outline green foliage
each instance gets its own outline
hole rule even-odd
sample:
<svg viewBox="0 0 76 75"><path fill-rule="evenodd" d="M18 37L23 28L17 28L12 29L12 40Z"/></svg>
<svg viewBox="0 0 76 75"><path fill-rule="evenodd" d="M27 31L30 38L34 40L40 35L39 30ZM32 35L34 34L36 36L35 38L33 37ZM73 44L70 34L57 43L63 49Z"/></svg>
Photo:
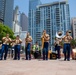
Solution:
<svg viewBox="0 0 76 75"><path fill-rule="evenodd" d="M72 38L71 45L73 48L76 46L76 38L75 40L73 39Z"/></svg>
<svg viewBox="0 0 76 75"><path fill-rule="evenodd" d="M4 25L1 23L0 24L0 40L2 40L2 37L6 36L7 32L10 36L10 38L14 39L15 37L13 32L8 26Z"/></svg>

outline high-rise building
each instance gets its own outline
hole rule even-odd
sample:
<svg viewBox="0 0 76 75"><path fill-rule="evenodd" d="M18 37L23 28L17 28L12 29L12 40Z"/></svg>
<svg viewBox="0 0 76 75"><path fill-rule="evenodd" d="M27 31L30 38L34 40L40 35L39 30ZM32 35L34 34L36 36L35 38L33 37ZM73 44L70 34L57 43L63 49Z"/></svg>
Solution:
<svg viewBox="0 0 76 75"><path fill-rule="evenodd" d="M34 44L36 41L36 9L37 5L41 4L40 0L29 0L29 18L28 16L29 20L28 30L33 39L34 39L33 42Z"/></svg>
<svg viewBox="0 0 76 75"><path fill-rule="evenodd" d="M13 10L13 32L15 32L19 33L23 30L22 29L20 25L20 22L19 15L20 17L19 8L17 5L15 8L15 10Z"/></svg>
<svg viewBox="0 0 76 75"><path fill-rule="evenodd" d="M28 31L28 20L27 16L23 13L21 13L20 18L20 24L22 28L22 31Z"/></svg>
<svg viewBox="0 0 76 75"><path fill-rule="evenodd" d="M56 32L61 31L65 32L63 33L65 34L67 30L70 30L71 29L70 20L69 7L69 3L68 5L67 1L63 1L59 2L55 2L46 4L37 5L36 7L36 11L35 9L34 13L35 11L34 15L36 15L36 19L33 18L35 17L31 17L33 15L33 11L31 14L29 13L30 14L29 19L30 17L29 21L30 21L29 24L30 30L28 31L33 32L34 32L34 35L31 36L33 36L35 41L38 41L41 45L41 39L42 31L45 29L50 36L50 45L51 47L54 43L54 40L56 36ZM34 5L33 3L32 5ZM29 11L30 13L30 10Z"/></svg>
<svg viewBox="0 0 76 75"><path fill-rule="evenodd" d="M72 29L73 38L76 39L76 17L75 17L71 19L71 23Z"/></svg>
<svg viewBox="0 0 76 75"><path fill-rule="evenodd" d="M5 7L5 0L0 0L0 19L4 20L4 16L5 12L4 13Z"/></svg>
<svg viewBox="0 0 76 75"><path fill-rule="evenodd" d="M0 19L2 19L4 24L8 26L12 29L13 23L13 10L14 0L0 0Z"/></svg>

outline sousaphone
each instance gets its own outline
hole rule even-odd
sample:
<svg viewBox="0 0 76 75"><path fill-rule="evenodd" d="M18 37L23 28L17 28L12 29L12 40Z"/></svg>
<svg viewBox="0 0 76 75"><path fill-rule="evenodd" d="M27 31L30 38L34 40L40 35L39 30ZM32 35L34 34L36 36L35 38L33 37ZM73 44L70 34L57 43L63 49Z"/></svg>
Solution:
<svg viewBox="0 0 76 75"><path fill-rule="evenodd" d="M64 32L63 31L60 31L56 32L56 37L58 38L62 38L64 36Z"/></svg>

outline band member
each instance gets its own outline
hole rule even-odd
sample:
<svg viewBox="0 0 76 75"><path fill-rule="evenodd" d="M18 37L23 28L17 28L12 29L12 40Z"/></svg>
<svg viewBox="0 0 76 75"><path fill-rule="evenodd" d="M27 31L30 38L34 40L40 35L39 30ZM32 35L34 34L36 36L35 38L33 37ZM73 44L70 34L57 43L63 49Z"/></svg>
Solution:
<svg viewBox="0 0 76 75"><path fill-rule="evenodd" d="M31 46L32 38L28 32L27 35L25 39L26 48L25 46L26 50L25 48L26 56L26 60L31 60Z"/></svg>
<svg viewBox="0 0 76 75"><path fill-rule="evenodd" d="M57 51L57 58L60 59L60 50L62 39L60 38L56 38L55 43L55 51Z"/></svg>
<svg viewBox="0 0 76 75"><path fill-rule="evenodd" d="M67 58L67 61L70 61L70 57L71 47L70 43L71 43L72 38L69 33L68 31L67 31L65 36L62 38L64 42L64 47L63 51L64 55L64 60L65 62Z"/></svg>
<svg viewBox="0 0 76 75"><path fill-rule="evenodd" d="M50 37L49 36L46 32L46 29L45 31L44 29L43 34L41 38L42 39L44 40L42 41L43 47L43 60L48 60L48 51L49 41Z"/></svg>
<svg viewBox="0 0 76 75"><path fill-rule="evenodd" d="M12 40L11 45L11 56L13 59L13 56L15 48L15 44L14 40Z"/></svg>
<svg viewBox="0 0 76 75"><path fill-rule="evenodd" d="M40 58L40 53L41 55L39 44L38 46L38 42L36 42L36 43L33 47L33 51L35 59L38 58Z"/></svg>
<svg viewBox="0 0 76 75"><path fill-rule="evenodd" d="M3 54L5 51L4 60L6 60L8 52L9 44L11 41L10 37L9 39L9 34L6 34L6 37L3 37L2 40L3 41L2 48L1 57L1 61L3 58Z"/></svg>
<svg viewBox="0 0 76 75"><path fill-rule="evenodd" d="M1 61L1 56L2 46L2 42L0 40L0 59Z"/></svg>
<svg viewBox="0 0 76 75"><path fill-rule="evenodd" d="M15 53L14 60L18 60L16 59L20 60L20 50L22 41L19 37L19 35L17 35L15 41L14 39L15 43Z"/></svg>

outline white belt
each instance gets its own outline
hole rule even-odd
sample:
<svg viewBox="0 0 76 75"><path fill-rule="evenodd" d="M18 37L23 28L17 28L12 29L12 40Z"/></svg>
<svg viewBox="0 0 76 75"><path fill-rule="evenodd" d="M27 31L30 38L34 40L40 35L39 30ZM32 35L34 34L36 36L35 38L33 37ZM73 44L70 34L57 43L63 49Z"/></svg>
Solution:
<svg viewBox="0 0 76 75"><path fill-rule="evenodd" d="M69 42L63 42L69 44L71 43Z"/></svg>
<svg viewBox="0 0 76 75"><path fill-rule="evenodd" d="M21 44L17 44L15 45L19 45Z"/></svg>
<svg viewBox="0 0 76 75"><path fill-rule="evenodd" d="M29 42L26 44L30 43L32 42Z"/></svg>
<svg viewBox="0 0 76 75"><path fill-rule="evenodd" d="M9 45L9 43L2 43L5 44Z"/></svg>

